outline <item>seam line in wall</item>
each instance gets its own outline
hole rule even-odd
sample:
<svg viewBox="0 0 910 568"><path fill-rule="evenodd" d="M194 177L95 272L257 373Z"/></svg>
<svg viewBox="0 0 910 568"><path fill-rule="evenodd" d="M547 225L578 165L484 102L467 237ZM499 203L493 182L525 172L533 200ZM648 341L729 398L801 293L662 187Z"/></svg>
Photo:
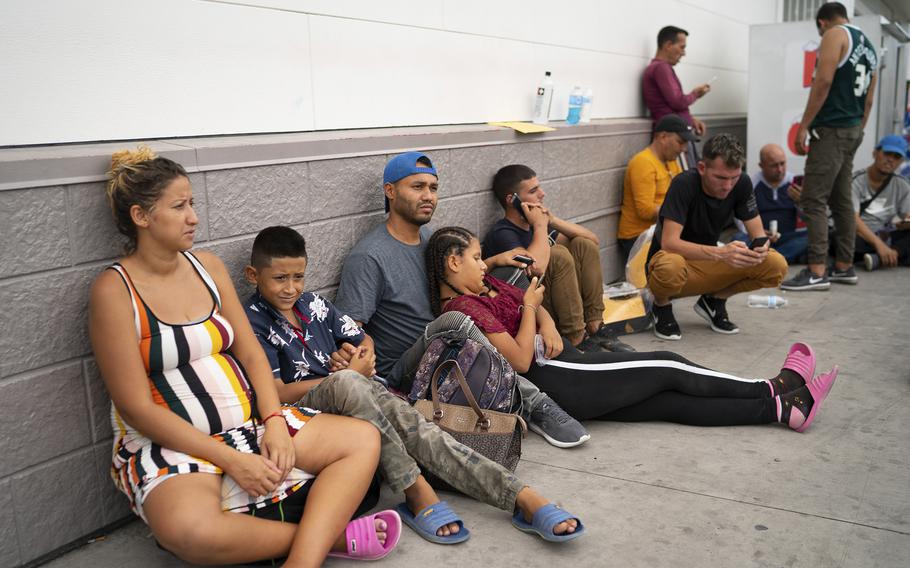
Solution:
<svg viewBox="0 0 910 568"><path fill-rule="evenodd" d="M595 53L599 53L634 59L650 60L653 56L625 53L615 51L573 46L508 37L504 37L486 34L415 24L411 24L332 14L310 11L295 10L270 6L263 6L240 1L224 0L199 0L206 3L232 5L258 9L276 11L342 20L348 20L360 22L440 32L452 34L525 44L535 46L553 47ZM719 16L748 28L749 24L705 9L699 6L681 1L679 2L694 8ZM687 64L729 71L736 71L728 68L710 66L693 62Z"/></svg>
<svg viewBox="0 0 910 568"><path fill-rule="evenodd" d="M85 400L85 406L88 416L89 436L92 443L97 443L96 436L96 426L94 413L92 412L91 393L91 389L89 383L90 379L87 366L88 357L84 357L81 361L81 367L83 388ZM100 376L100 368L99 371L99 380L103 380Z"/></svg>
<svg viewBox="0 0 910 568"><path fill-rule="evenodd" d="M53 455L46 459L28 466L20 470L15 471L8 474L4 477L0 478L0 482L6 480L13 481L12 478L17 476L28 475L54 462L64 460L73 457L78 454L87 450L93 454L91 458L94 462L95 456L94 457L95 446L102 444L108 440L113 440L110 438L97 443L90 442L86 445L61 453Z"/></svg>
<svg viewBox="0 0 910 568"><path fill-rule="evenodd" d="M0 384L12 383L25 380L30 380L37 376L62 369L77 362L80 362L80 375L84 375L84 366L83 362L87 357L91 357L90 353L68 358L64 360L51 363L23 371L20 371L0 378Z"/></svg>
<svg viewBox="0 0 910 568"><path fill-rule="evenodd" d="M61 276L82 271L88 268L103 268L109 265L114 258L119 258L119 254L117 256L105 259L88 261L81 263L75 263L71 265L13 275L5 278L0 278L0 286L5 286L10 284L14 284L34 278L38 275L44 276Z"/></svg>

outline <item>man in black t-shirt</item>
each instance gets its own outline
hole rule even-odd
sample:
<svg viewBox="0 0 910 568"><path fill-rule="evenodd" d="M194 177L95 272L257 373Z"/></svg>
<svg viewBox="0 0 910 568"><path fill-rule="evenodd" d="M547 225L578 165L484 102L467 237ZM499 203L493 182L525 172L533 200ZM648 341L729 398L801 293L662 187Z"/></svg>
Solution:
<svg viewBox="0 0 910 568"><path fill-rule="evenodd" d="M734 216L743 222L751 239L765 236L751 182L742 171L745 160L744 148L733 135L720 134L706 141L697 169L684 172L673 179L661 209L648 257L648 285L655 297L652 313L655 335L661 339L678 340L682 336L672 311L671 298L700 295L694 310L708 322L715 332L729 334L738 333L739 328L729 320L726 309L726 299L736 294L767 287L777 287L787 273L787 262L778 252L769 249L768 241L753 250L738 240L725 245L716 244L721 231L732 222Z"/></svg>

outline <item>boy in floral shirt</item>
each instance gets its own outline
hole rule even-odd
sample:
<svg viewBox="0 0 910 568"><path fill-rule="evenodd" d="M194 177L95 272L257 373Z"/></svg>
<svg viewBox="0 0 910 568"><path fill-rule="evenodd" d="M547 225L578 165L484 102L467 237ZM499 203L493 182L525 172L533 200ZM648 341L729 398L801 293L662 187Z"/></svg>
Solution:
<svg viewBox="0 0 910 568"><path fill-rule="evenodd" d="M339 312L331 302L313 292L303 293L307 257L303 237L292 229L285 227L271 227L262 231L255 241L250 264L244 270L248 281L257 286L257 290L244 304L248 319L268 358L273 374L278 381L279 398L284 402L295 403L332 372L350 368L368 377L374 374L373 342L350 317Z"/></svg>
<svg viewBox="0 0 910 568"><path fill-rule="evenodd" d="M348 316L340 312L327 300L312 292L304 293L304 277L308 260L303 237L291 228L277 226L262 230L254 241L250 265L245 268L246 277L258 290L243 304L250 323L272 366L281 403L297 403L331 413L355 417L371 422L379 429L381 436L380 473L393 491L404 493L405 499L396 509L404 522L429 541L441 544L455 544L466 540L471 534L446 502L440 502L436 493L421 474L418 463L463 493L507 511L516 510L527 519L549 502L501 466L461 444L420 415L413 407L387 390L379 381L367 378L375 375L375 357L372 339ZM560 531L572 532L562 522Z"/></svg>

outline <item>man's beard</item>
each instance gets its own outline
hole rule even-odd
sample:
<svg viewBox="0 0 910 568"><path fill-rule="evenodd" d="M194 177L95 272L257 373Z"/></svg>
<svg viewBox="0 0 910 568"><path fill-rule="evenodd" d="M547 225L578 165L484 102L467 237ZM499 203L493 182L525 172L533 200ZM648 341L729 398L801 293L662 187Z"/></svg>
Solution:
<svg viewBox="0 0 910 568"><path fill-rule="evenodd" d="M422 226L428 224L432 219L433 215L435 212L435 207L430 215L425 219L420 216L419 208L421 207L419 204L417 209L413 211L409 211L402 215L406 220L416 226Z"/></svg>

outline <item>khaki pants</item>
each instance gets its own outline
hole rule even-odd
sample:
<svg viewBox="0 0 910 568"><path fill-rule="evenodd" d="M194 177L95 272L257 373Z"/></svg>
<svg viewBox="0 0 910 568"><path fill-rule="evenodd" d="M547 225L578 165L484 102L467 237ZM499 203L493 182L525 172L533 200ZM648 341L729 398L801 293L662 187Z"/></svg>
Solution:
<svg viewBox="0 0 910 568"><path fill-rule="evenodd" d="M725 290L732 291L731 295L763 288L777 287L786 275L788 266L784 257L774 250L769 250L767 257L761 264L746 268L736 268L719 261L690 261L679 255L661 250L654 255L649 263L648 278L648 286L655 297L661 300L707 294L709 295Z"/></svg>
<svg viewBox="0 0 910 568"><path fill-rule="evenodd" d="M543 306L553 318L560 335L567 337L574 337L585 330L587 322L602 320L604 308L603 299L603 279L598 246L588 238L576 237L566 246L558 244L551 247L549 263L545 274Z"/></svg>
<svg viewBox="0 0 910 568"><path fill-rule="evenodd" d="M808 262L814 264L826 264L828 249L828 230L826 204L830 209L835 225L835 261L845 264L852 264L855 244L855 216L851 196L851 187L854 155L863 138L862 126L843 128L820 127L813 129L817 137L813 136L805 165L805 180L800 200L808 230Z"/></svg>

